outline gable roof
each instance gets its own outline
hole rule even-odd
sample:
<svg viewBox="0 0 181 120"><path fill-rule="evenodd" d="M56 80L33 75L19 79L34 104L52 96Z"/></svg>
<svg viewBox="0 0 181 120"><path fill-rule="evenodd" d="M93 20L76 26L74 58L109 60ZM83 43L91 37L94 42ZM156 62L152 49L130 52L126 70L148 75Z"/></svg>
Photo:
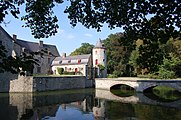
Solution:
<svg viewBox="0 0 181 120"><path fill-rule="evenodd" d="M62 57L57 57L53 60L52 65L73 65L78 64L78 59L79 60L81 60L81 62L79 64L88 64L89 60L91 56L91 54L84 54L86 55L82 55L68 56L64 58Z"/></svg>
<svg viewBox="0 0 181 120"><path fill-rule="evenodd" d="M16 39L15 43L19 44L20 46L26 48L26 50L28 50L30 52L37 52L42 49L47 50L49 50L52 54L54 56L60 56L57 49L55 45L43 44L43 48L40 49L40 47L39 43L26 41L24 40Z"/></svg>
<svg viewBox="0 0 181 120"><path fill-rule="evenodd" d="M55 45L43 44L43 48L40 49L39 43L26 41L24 40L19 39L13 40L13 39L0 25L0 31L2 31L4 35L5 34L7 36L13 41L17 44L21 46L22 47L23 47L30 52L37 52L42 49L46 50L46 49L50 51L53 56L60 56L58 51Z"/></svg>
<svg viewBox="0 0 181 120"><path fill-rule="evenodd" d="M1 31L12 40L14 39L3 29L4 28L0 26L0 31Z"/></svg>

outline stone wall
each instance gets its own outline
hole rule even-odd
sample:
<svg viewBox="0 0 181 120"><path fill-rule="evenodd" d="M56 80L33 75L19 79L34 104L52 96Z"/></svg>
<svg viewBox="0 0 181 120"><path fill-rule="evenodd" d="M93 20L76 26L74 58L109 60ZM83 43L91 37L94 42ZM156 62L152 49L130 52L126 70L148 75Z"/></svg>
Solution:
<svg viewBox="0 0 181 120"><path fill-rule="evenodd" d="M33 84L33 77L29 76L30 77L18 76L18 78L14 80L11 80L10 83L10 87L9 92L32 92L33 90L33 86L32 88Z"/></svg>
<svg viewBox="0 0 181 120"><path fill-rule="evenodd" d="M18 79L12 80L10 82L9 88L9 92L28 92L45 91L57 90L72 89L77 89L93 87L94 83L94 80L87 80L86 77L82 76L76 76L58 77L29 77L19 76ZM8 92L7 90L6 92Z"/></svg>

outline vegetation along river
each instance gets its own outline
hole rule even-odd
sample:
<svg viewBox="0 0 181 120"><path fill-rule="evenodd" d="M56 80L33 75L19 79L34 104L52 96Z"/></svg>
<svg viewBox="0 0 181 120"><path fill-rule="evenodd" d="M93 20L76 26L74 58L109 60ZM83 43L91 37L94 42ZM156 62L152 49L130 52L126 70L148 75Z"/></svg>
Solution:
<svg viewBox="0 0 181 120"><path fill-rule="evenodd" d="M0 93L0 119L3 120L119 120L177 120L181 120L181 103L180 94L172 90L168 92L159 91L159 89L166 89L164 88L153 89L154 93L137 93L132 90L125 87L119 87L119 89L115 89L110 91L105 90L93 89L84 89L68 90L48 92L30 93Z"/></svg>

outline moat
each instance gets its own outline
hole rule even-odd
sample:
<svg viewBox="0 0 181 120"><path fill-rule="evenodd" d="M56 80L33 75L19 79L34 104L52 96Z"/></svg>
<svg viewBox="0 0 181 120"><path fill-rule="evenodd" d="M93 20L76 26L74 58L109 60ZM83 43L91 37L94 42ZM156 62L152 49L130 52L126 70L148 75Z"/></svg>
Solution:
<svg viewBox="0 0 181 120"><path fill-rule="evenodd" d="M123 95L117 91L114 91L114 95L112 92L106 90L92 89L78 89L74 90L66 90L47 92L25 93L0 93L0 118L3 120L106 120L117 120L115 119L124 120L180 120L181 114L181 101L180 97L175 98L177 99L163 101L155 97L150 97L150 95L146 95L142 93L132 93L128 92L128 95Z"/></svg>

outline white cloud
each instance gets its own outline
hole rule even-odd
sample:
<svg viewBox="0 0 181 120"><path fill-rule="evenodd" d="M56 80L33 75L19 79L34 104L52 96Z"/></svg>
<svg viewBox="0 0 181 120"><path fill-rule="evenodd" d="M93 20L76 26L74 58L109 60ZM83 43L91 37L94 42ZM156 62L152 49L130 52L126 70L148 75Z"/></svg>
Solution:
<svg viewBox="0 0 181 120"><path fill-rule="evenodd" d="M94 35L87 33L83 35L87 37L92 37Z"/></svg>
<svg viewBox="0 0 181 120"><path fill-rule="evenodd" d="M75 38L75 36L71 34L69 34L68 36L67 34L67 39L71 39Z"/></svg>

